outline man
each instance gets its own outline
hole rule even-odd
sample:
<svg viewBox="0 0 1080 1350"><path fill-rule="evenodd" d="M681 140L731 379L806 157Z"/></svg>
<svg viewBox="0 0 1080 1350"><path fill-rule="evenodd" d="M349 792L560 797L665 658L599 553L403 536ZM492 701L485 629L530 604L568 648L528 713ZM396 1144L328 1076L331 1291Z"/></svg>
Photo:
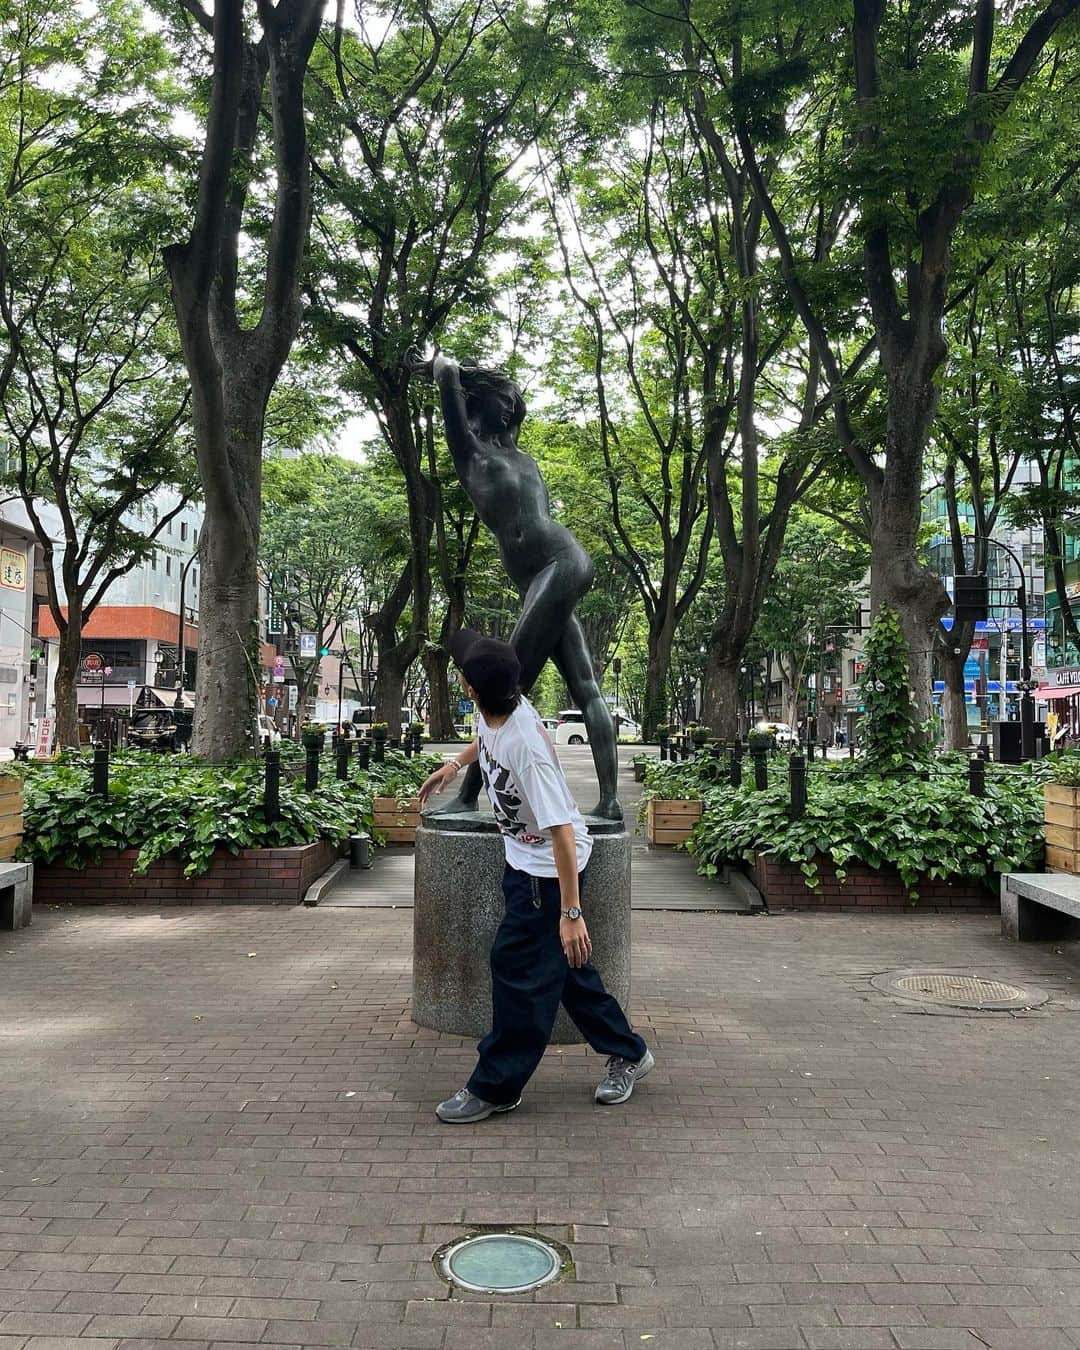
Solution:
<svg viewBox="0 0 1080 1350"><path fill-rule="evenodd" d="M473 1123L515 1108L547 1045L560 1001L593 1049L608 1057L606 1075L594 1092L597 1103L624 1103L655 1062L641 1037L634 1032L617 1000L607 993L591 959L592 946L581 904L582 878L594 846L538 714L520 692L521 665L511 644L463 629L452 640L451 647L466 693L477 705L477 738L466 750L430 775L419 791L421 804L453 782L461 770L476 762L504 840L506 862L502 887L507 908L491 951L493 1017L491 1033L479 1044L478 1063L466 1087L438 1105L435 1112L444 1123Z"/></svg>

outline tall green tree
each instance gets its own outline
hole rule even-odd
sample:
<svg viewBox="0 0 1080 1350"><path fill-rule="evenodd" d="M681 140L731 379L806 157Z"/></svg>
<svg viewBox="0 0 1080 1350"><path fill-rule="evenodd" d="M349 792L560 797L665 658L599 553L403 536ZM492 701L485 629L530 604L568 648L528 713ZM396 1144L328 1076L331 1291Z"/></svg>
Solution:
<svg viewBox="0 0 1080 1350"><path fill-rule="evenodd" d="M788 296L807 332L830 392L838 440L863 479L871 511L872 604L888 604L899 614L910 653L911 683L924 715L929 709L931 657L938 643L938 620L950 603L939 580L919 559L925 453L938 400L938 375L948 351L943 327L957 236L975 206L992 200L1000 185L989 168L1004 146L1024 135L1059 59L1058 35L1080 1L1062 0L1016 9L984 0L957 7L892 5L883 0L854 0L817 9L808 21L804 6L786 5L753 11L757 22L747 26L741 7L724 5L714 14L686 3L686 21L699 16L707 32L738 30L739 66L702 65L713 97L725 103L744 167L776 248ZM879 457L850 405L851 343L830 318L813 252L806 245L806 198L779 192L770 177L780 131L830 87L840 90L845 122L833 172L815 181L818 214L835 216L859 243L863 297L885 392L883 454Z"/></svg>
<svg viewBox="0 0 1080 1350"><path fill-rule="evenodd" d="M192 749L212 761L224 761L244 751L254 706L259 594L258 564L263 439L267 404L301 325L300 282L310 220L310 176L304 79L326 0L256 0L254 17L242 0L215 0L212 14L197 0L159 0L171 18L190 17L198 43L190 56L209 85L204 141L198 167L193 221L187 238L164 249L183 354L191 384L195 441L206 519L201 536L201 643Z"/></svg>
<svg viewBox="0 0 1080 1350"><path fill-rule="evenodd" d="M143 29L138 7L126 0L109 0L98 7L98 23L90 39L80 19L33 0L9 0L0 9L0 329L6 339L0 369L0 424L7 440L4 483L22 501L43 553L49 610L60 634L53 688L60 745L77 745L77 682L84 627L115 581L146 556L196 486L189 446L189 397L177 365L177 341L158 253L177 207L159 163L169 148L169 121L176 94L163 44Z"/></svg>
<svg viewBox="0 0 1080 1350"><path fill-rule="evenodd" d="M345 4L339 4L334 27L315 55L313 96L317 266L307 290L311 317L321 337L348 363L347 384L376 413L382 435L403 476L409 507L410 557L381 611L370 618L380 637L376 705L380 719L398 725L405 672L422 652L437 649L445 660L444 631L432 632L431 596L434 571L452 593L455 559L445 551L455 529L436 528L442 491L432 472L426 393L410 395L409 349L469 337L490 343L499 323L493 308L491 253L516 249L513 236L523 199L523 183L512 172L522 152L519 118L543 118L544 84L534 60L533 16L528 6L469 0L445 6L420 0L357 5L347 23Z"/></svg>

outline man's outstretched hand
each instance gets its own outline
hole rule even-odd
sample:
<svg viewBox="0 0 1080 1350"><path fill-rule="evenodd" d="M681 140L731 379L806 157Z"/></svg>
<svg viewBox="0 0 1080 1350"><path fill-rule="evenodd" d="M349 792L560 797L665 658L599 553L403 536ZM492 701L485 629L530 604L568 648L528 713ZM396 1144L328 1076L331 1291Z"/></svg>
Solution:
<svg viewBox="0 0 1080 1350"><path fill-rule="evenodd" d="M440 793L456 778L459 771L458 767L452 761L446 763L429 775L418 791L418 797L422 808L430 795Z"/></svg>

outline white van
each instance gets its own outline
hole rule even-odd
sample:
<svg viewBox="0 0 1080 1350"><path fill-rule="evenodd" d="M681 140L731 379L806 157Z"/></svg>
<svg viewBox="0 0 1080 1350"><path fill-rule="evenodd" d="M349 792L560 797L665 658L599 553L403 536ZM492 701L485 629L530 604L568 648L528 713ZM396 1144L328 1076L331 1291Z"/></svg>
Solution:
<svg viewBox="0 0 1080 1350"><path fill-rule="evenodd" d="M556 744L583 745L590 741L583 713L576 709L560 710L552 738ZM639 740L641 735L640 726L621 709L612 711L618 713L619 739Z"/></svg>

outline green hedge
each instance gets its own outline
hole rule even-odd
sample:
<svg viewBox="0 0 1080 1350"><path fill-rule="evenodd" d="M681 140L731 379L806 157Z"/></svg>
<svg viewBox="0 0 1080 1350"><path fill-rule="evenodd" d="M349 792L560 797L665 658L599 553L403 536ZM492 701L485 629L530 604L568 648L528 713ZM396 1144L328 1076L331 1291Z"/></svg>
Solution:
<svg viewBox="0 0 1080 1350"><path fill-rule="evenodd" d="M24 777L24 837L18 857L37 863L61 862L77 868L99 860L104 849L139 849L135 871L144 872L155 860L172 853L184 861L186 876L206 872L216 849L272 848L301 845L324 839L338 843L359 830L372 830L371 800L375 795L408 796L441 761L438 757L387 753L385 762L359 774L353 764L347 783L334 778L332 756L323 756L319 789L309 793L283 763L279 820L268 824L263 817L264 766L256 760L215 767L185 756L130 750L112 756L108 799L91 793L91 756L70 752L32 766Z"/></svg>
<svg viewBox="0 0 1080 1350"><path fill-rule="evenodd" d="M1042 771L1001 769L988 765L985 798L976 798L968 792L966 767L945 756L916 774L882 775L861 773L846 766L808 776L808 799L805 815L791 819L787 781L773 776L766 790L714 788L703 791L704 813L686 846L699 858L699 871L712 876L725 863L750 860L757 851L800 868L812 890L818 887L817 858L830 858L842 880L850 863L861 863L873 869L895 867L915 900L919 876L973 880L991 886L1000 872L1039 868L1043 843Z"/></svg>

